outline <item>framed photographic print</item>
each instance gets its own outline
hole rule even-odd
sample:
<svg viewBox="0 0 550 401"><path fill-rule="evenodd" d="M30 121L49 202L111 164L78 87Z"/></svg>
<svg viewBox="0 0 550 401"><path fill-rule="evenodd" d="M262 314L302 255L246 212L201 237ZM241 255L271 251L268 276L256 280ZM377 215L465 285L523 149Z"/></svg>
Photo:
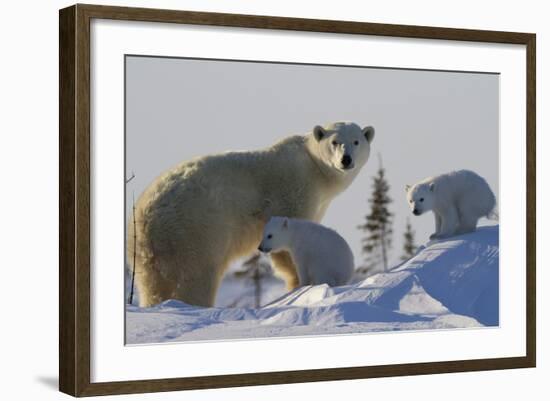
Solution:
<svg viewBox="0 0 550 401"><path fill-rule="evenodd" d="M536 362L535 265L535 34L86 5L76 5L60 11L60 391L76 396L84 396L530 367Z"/></svg>

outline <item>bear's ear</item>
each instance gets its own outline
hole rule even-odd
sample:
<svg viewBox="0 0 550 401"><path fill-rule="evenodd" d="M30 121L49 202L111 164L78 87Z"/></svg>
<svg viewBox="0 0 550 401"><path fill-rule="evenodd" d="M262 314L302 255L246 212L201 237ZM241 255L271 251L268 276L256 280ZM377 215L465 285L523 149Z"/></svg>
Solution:
<svg viewBox="0 0 550 401"><path fill-rule="evenodd" d="M407 184L406 186L405 184L405 191L408 192L410 190L411 186L412 185Z"/></svg>
<svg viewBox="0 0 550 401"><path fill-rule="evenodd" d="M325 138L327 135L327 134L324 128L318 125L314 127L313 132L314 136L318 142Z"/></svg>
<svg viewBox="0 0 550 401"><path fill-rule="evenodd" d="M367 140L368 143L371 143L373 140L375 134L375 130L372 126L368 126L362 129L363 134Z"/></svg>
<svg viewBox="0 0 550 401"><path fill-rule="evenodd" d="M285 217L283 221L283 228L286 229L288 228L288 218Z"/></svg>
<svg viewBox="0 0 550 401"><path fill-rule="evenodd" d="M433 192L435 188L435 183L431 182L433 183L430 183L429 188L430 191Z"/></svg>

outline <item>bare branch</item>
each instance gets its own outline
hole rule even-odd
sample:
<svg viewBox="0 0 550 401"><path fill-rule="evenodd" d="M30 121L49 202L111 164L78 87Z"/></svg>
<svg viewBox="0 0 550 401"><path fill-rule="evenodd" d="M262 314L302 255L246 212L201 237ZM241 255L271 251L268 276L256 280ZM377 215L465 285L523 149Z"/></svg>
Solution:
<svg viewBox="0 0 550 401"><path fill-rule="evenodd" d="M125 181L126 183L127 184L135 178L135 176L134 172L132 172L130 177Z"/></svg>

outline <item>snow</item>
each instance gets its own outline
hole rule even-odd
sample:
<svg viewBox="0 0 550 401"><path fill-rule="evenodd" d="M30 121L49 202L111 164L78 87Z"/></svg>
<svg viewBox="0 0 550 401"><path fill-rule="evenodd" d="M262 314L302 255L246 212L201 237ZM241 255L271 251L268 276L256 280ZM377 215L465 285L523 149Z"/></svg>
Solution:
<svg viewBox="0 0 550 401"><path fill-rule="evenodd" d="M420 248L415 256L385 273L379 273L354 284L338 287L323 285L301 287L258 309L242 307L228 308L221 307L205 308L192 306L175 300L169 300L150 308L128 305L126 311L126 343L132 344L249 338L260 338L282 336L318 335L407 330L445 329L495 326L499 324L499 226L479 227L476 232L442 240L432 241Z"/></svg>

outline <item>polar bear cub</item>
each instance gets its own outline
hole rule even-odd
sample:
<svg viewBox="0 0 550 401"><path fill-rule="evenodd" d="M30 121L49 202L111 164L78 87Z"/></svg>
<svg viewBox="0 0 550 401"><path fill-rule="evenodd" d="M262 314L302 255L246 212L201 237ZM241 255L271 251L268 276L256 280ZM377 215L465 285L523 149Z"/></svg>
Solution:
<svg viewBox="0 0 550 401"><path fill-rule="evenodd" d="M268 253L283 250L289 252L296 266L300 286L324 284L331 286L338 286L347 284L351 280L354 269L354 261L353 254L347 242L335 231L319 224L310 221L283 217L272 217L265 226L261 243L258 248L262 252Z"/></svg>
<svg viewBox="0 0 550 401"><path fill-rule="evenodd" d="M475 231L478 221L482 217L492 217L496 202L495 196L484 178L469 170L460 170L425 179L411 186L406 185L407 198L413 215L419 215L431 210L435 217L435 233L431 235L429 239L439 239Z"/></svg>

